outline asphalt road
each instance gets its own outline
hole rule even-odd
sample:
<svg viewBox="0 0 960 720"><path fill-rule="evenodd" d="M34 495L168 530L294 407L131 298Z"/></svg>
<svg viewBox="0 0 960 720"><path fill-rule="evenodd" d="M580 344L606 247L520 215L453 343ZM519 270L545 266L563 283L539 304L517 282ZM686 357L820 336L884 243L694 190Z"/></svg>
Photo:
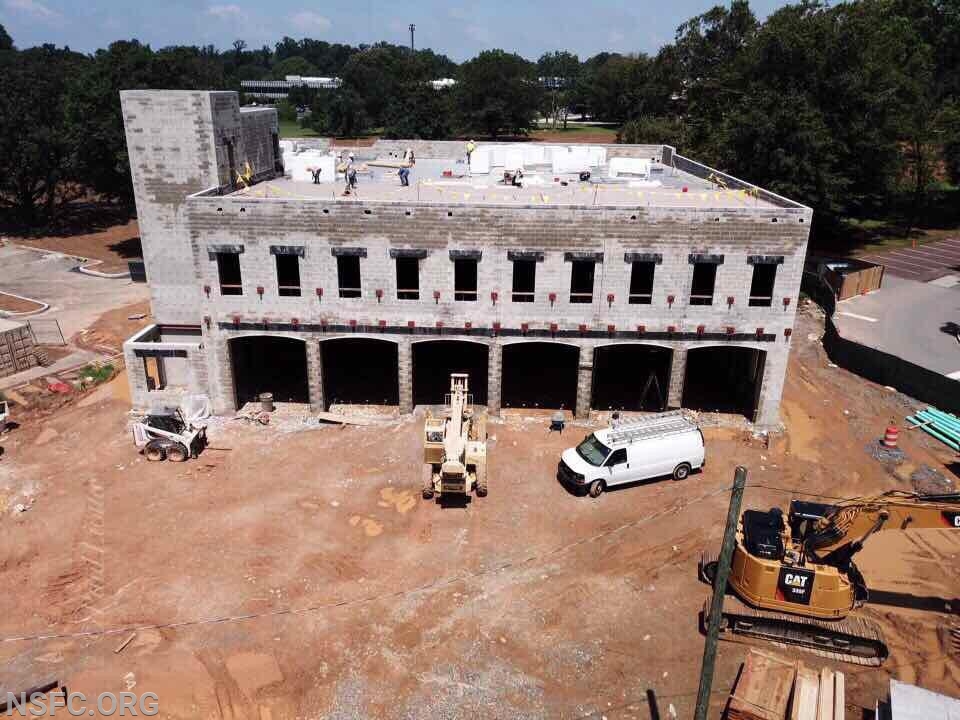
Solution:
<svg viewBox="0 0 960 720"><path fill-rule="evenodd" d="M960 323L960 286L947 288L902 278L886 273L880 290L837 303L834 321L842 336L884 351L940 373L960 379L960 348L954 328Z"/></svg>

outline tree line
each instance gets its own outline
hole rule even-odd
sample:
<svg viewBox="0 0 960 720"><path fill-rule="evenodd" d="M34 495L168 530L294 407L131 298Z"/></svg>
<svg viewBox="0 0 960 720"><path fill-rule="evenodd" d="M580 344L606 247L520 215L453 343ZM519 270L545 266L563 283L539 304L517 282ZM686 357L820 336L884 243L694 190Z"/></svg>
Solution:
<svg viewBox="0 0 960 720"><path fill-rule="evenodd" d="M821 227L848 217L883 217L895 205L908 229L960 181L960 0L860 0L832 5L807 0L783 7L760 23L745 0L734 0L688 20L656 55L603 53L584 59L561 49L533 61L503 50L488 50L459 65L443 54L384 43L356 46L285 37L272 48L251 49L240 39L229 48L175 46L155 50L134 40L117 42L90 55L48 45L20 50L0 26L0 69L8 87L0 96L0 213L23 226L36 226L51 220L66 201L89 193L129 206L132 197L118 92L127 88L240 89L240 80L281 79L288 75L339 77L342 85L332 90L295 89L281 114L292 118L292 105L311 109L304 122L321 133L348 137L373 132L390 137L446 138L524 136L537 126L538 117L559 128L572 114L617 125L620 142L667 142L687 155L813 206ZM457 81L454 86L435 90L427 81L450 77Z"/></svg>

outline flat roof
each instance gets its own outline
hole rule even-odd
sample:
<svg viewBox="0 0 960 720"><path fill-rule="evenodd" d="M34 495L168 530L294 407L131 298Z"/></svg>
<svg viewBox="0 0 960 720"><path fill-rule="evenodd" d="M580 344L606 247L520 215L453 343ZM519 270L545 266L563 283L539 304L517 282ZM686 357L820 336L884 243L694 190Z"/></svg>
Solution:
<svg viewBox="0 0 960 720"><path fill-rule="evenodd" d="M229 195L263 198L287 198L322 199L338 202L420 202L504 205L609 206L708 209L777 209L782 207L749 190L727 189L679 169L654 163L648 180L618 178L608 179L606 165L593 169L590 181L581 181L577 173L554 174L549 166L531 167L524 171L523 188L497 182L502 178L502 169L496 168L489 174L468 176L464 163L448 159L418 158L410 174L410 187L401 187L396 169L370 166L358 159L358 186L355 193L345 196L342 173L337 181L317 184L280 177L263 181L249 187L236 190Z"/></svg>

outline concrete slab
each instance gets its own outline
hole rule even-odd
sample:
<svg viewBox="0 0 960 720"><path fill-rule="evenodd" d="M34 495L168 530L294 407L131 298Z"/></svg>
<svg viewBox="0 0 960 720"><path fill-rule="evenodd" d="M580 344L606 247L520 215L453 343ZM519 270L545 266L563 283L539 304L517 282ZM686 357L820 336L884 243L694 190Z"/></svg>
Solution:
<svg viewBox="0 0 960 720"><path fill-rule="evenodd" d="M232 195L274 198L319 198L339 202L371 201L378 202L420 202L523 205L604 205L635 207L730 208L777 208L774 204L740 191L719 189L711 183L684 172L670 168L651 174L649 182L621 178L610 182L581 182L576 173L554 174L549 167L529 168L524 173L523 188L502 184L502 168L494 168L486 175L470 175L465 163L449 160L419 159L411 171L409 187L402 187L396 170L371 166L359 173L357 191L344 197L342 173L336 183L297 182L288 178L271 179L237 191ZM606 178L605 168L593 174L598 178Z"/></svg>
<svg viewBox="0 0 960 720"><path fill-rule="evenodd" d="M877 291L838 303L834 321L840 334L844 337L894 355L944 375L956 373L960 367L960 344L957 340L955 326L960 316L960 288L947 288L886 274L881 288Z"/></svg>
<svg viewBox="0 0 960 720"><path fill-rule="evenodd" d="M89 276L74 271L78 261L62 254L25 249L13 245L0 248L0 290L30 297L49 304L51 309L35 318L53 318L58 319L65 339L88 326L109 309L147 299L150 291L145 284L136 284L127 279L108 279Z"/></svg>

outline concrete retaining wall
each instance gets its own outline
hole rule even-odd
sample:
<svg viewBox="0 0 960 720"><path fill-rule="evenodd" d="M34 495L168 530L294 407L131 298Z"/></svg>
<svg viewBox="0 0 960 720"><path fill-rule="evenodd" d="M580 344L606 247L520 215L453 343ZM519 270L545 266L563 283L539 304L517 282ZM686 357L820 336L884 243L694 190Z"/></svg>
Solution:
<svg viewBox="0 0 960 720"><path fill-rule="evenodd" d="M38 364L35 354L34 340L29 328L26 324L0 320L0 378L9 375L32 368Z"/></svg>

